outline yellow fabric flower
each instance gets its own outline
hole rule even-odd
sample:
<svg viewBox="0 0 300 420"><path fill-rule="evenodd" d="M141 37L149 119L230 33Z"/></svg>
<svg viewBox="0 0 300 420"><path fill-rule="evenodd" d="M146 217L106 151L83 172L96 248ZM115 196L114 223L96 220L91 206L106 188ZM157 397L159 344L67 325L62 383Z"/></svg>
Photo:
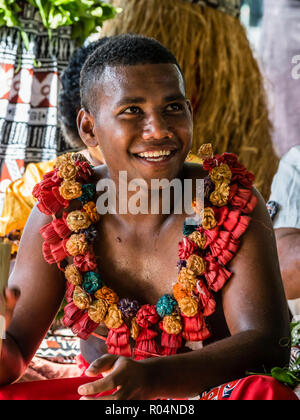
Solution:
<svg viewBox="0 0 300 420"><path fill-rule="evenodd" d="M120 309L118 309L117 305L113 305L109 307L107 316L106 316L104 321L106 326L110 329L112 328L116 329L122 326L124 322L122 317L122 313Z"/></svg>
<svg viewBox="0 0 300 420"><path fill-rule="evenodd" d="M131 322L130 333L130 337L134 340L136 340L138 337L140 329L139 325L138 325L135 317L134 317Z"/></svg>
<svg viewBox="0 0 300 420"><path fill-rule="evenodd" d="M88 309L92 301L91 297L80 287L78 286L76 286L74 290L73 297L73 301L76 306L80 309L83 310Z"/></svg>
<svg viewBox="0 0 300 420"><path fill-rule="evenodd" d="M92 223L88 215L85 211L77 210L76 210L69 213L66 220L67 225L71 231L77 232L82 229L87 229L91 224Z"/></svg>
<svg viewBox="0 0 300 420"><path fill-rule="evenodd" d="M213 148L211 143L209 143L201 145L199 149L198 150L197 154L199 157L200 158L204 160L213 156Z"/></svg>
<svg viewBox="0 0 300 420"><path fill-rule="evenodd" d="M100 220L100 216L97 210L96 205L95 203L91 201L84 205L83 207L85 211L88 215L92 223L96 223Z"/></svg>
<svg viewBox="0 0 300 420"><path fill-rule="evenodd" d="M74 160L68 160L60 165L59 167L58 174L59 177L67 181L68 180L74 180L76 177L77 171L77 167L73 161Z"/></svg>
<svg viewBox="0 0 300 420"><path fill-rule="evenodd" d="M226 163L223 163L218 166L212 169L209 175L211 180L216 184L218 184L223 183L228 185L231 181L232 175L232 173L229 167Z"/></svg>
<svg viewBox="0 0 300 420"><path fill-rule="evenodd" d="M70 164L74 164L73 155L72 151L71 153L67 153L60 156L56 158L55 165L58 169L59 171L61 167Z"/></svg>
<svg viewBox="0 0 300 420"><path fill-rule="evenodd" d="M171 314L173 315L168 315L163 318L163 328L168 334L172 334L176 335L180 333L182 329L182 325L180 316L176 314Z"/></svg>
<svg viewBox="0 0 300 420"><path fill-rule="evenodd" d="M81 197L82 193L82 189L81 184L73 180L65 180L59 188L59 192L62 197L66 200L73 200L78 198Z"/></svg>
<svg viewBox="0 0 300 420"><path fill-rule="evenodd" d="M109 306L107 301L103 299L99 299L94 301L93 301L88 310L89 317L96 323L100 323L104 321L107 311Z"/></svg>
<svg viewBox="0 0 300 420"><path fill-rule="evenodd" d="M191 270L196 276L200 276L201 275L205 272L206 268L206 264L205 260L201 257L193 254L193 255L190 256L187 261L187 268Z"/></svg>
<svg viewBox="0 0 300 420"><path fill-rule="evenodd" d="M230 186L226 184L222 183L223 184L218 184L215 190L210 196L210 201L214 206L221 207L227 205L230 191Z"/></svg>
<svg viewBox="0 0 300 420"><path fill-rule="evenodd" d="M188 316L186 317L191 317L195 316L198 312L198 300L192 297L188 297L184 298L178 302L179 307L183 315Z"/></svg>
<svg viewBox="0 0 300 420"><path fill-rule="evenodd" d="M205 207L201 212L200 216L202 219L202 227L207 230L214 228L217 224L217 223L213 209L209 207Z"/></svg>
<svg viewBox="0 0 300 420"><path fill-rule="evenodd" d="M200 249L204 249L206 244L206 236L202 233L198 231L194 231L193 233L189 235L189 237L192 241L196 243L196 244Z"/></svg>
<svg viewBox="0 0 300 420"><path fill-rule="evenodd" d="M180 283L184 289L185 289L188 291L192 291L195 287L197 283L197 279L194 274L191 270L185 267L183 267L180 272L178 276L178 283Z"/></svg>
<svg viewBox="0 0 300 420"><path fill-rule="evenodd" d="M66 244L66 248L68 252L71 256L75 256L82 255L86 254L88 250L88 243L86 242L85 235L83 234L75 234L71 236Z"/></svg>
<svg viewBox="0 0 300 420"><path fill-rule="evenodd" d="M65 276L68 281L72 284L76 286L78 286L82 284L82 277L80 272L76 266L72 264L70 265L68 265L65 270Z"/></svg>

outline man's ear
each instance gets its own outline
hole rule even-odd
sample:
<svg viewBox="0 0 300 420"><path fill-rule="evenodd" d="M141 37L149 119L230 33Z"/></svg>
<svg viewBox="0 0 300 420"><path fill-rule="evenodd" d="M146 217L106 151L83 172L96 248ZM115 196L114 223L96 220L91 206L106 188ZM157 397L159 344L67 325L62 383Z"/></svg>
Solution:
<svg viewBox="0 0 300 420"><path fill-rule="evenodd" d="M193 109L191 103L191 101L187 99L186 103L187 103L188 108L192 118L193 118Z"/></svg>
<svg viewBox="0 0 300 420"><path fill-rule="evenodd" d="M94 147L98 146L98 143L95 135L94 134L94 120L92 116L85 110L81 108L77 115L77 122L78 132L83 142L89 147Z"/></svg>

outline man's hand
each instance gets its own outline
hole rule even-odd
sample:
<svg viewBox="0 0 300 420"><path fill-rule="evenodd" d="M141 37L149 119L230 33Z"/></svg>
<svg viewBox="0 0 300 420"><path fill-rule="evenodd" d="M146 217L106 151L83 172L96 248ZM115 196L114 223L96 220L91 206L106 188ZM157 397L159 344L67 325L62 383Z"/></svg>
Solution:
<svg viewBox="0 0 300 420"><path fill-rule="evenodd" d="M129 358L107 354L93 362L86 372L86 376L97 376L101 373L105 377L92 383L80 386L78 390L79 394L84 396L80 400L145 400L155 398L153 387L151 387L151 379L150 366L145 363L134 361ZM88 396L114 390L113 395L95 398Z"/></svg>

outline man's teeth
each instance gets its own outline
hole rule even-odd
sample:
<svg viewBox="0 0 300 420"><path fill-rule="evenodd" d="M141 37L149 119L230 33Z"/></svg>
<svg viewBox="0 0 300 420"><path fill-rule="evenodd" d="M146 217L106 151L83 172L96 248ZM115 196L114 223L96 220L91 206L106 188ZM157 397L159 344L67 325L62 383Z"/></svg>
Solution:
<svg viewBox="0 0 300 420"><path fill-rule="evenodd" d="M171 151L165 151L161 150L163 151L146 152L138 154L139 157L146 158L158 158L166 156L169 156L171 153Z"/></svg>

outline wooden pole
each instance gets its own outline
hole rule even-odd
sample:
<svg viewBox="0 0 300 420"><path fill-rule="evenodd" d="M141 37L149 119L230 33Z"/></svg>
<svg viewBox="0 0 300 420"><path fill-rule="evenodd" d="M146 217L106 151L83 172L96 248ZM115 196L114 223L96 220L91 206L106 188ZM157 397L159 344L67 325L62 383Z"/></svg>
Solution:
<svg viewBox="0 0 300 420"><path fill-rule="evenodd" d="M5 338L4 336L6 328L5 323L5 302L4 293L8 283L9 274L11 257L11 246L10 242L5 240L1 240L0 243L0 355L1 357L2 345L2 339Z"/></svg>

